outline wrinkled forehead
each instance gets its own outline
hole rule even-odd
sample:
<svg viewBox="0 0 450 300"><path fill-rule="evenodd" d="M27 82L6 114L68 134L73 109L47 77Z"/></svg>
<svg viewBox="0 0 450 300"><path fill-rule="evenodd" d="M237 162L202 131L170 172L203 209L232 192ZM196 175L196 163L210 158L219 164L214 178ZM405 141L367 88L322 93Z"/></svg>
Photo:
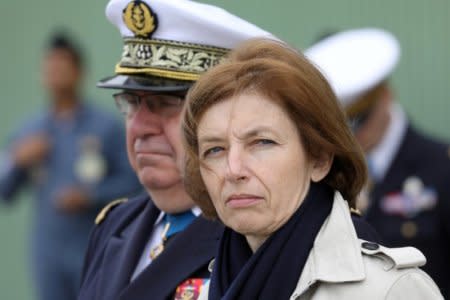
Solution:
<svg viewBox="0 0 450 300"><path fill-rule="evenodd" d="M260 93L244 93L227 98L215 103L204 112L199 121L198 125L197 136L199 140L205 136L214 136L231 137L240 139L246 134L253 131L254 135L263 130L268 130L279 131L296 129L292 125L288 115L278 103L261 94Z"/></svg>

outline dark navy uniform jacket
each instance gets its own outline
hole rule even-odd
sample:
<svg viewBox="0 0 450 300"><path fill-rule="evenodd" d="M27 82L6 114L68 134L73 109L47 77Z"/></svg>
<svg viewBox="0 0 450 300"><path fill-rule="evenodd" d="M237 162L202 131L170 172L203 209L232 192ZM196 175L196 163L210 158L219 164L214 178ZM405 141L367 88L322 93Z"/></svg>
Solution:
<svg viewBox="0 0 450 300"><path fill-rule="evenodd" d="M424 253L427 259L427 263L423 268L435 281L440 288L445 298L450 297L450 160L449 146L432 140L420 134L410 127L407 131L399 150L384 179L373 187L371 195L371 203L366 215L367 221L374 226L387 246L394 247L409 245L416 247ZM404 192L404 184L412 178L418 179L423 183L422 196L422 201L408 199Z"/></svg>
<svg viewBox="0 0 450 300"><path fill-rule="evenodd" d="M125 300L146 299L158 300L173 299L176 288L188 278L209 278L208 265L215 255L223 229L220 223L206 220L199 216L183 231L170 240L164 251L130 283L130 279L140 258L145 245L150 237L153 226L160 212L152 202L147 195L142 195L116 207L108 215L92 232L82 277L82 284L78 300L108 300L121 299ZM359 237L369 240L378 241L376 234L370 226L357 216L353 216L353 221Z"/></svg>
<svg viewBox="0 0 450 300"><path fill-rule="evenodd" d="M222 224L198 217L181 233L176 234L167 244L164 251L130 283L130 279L136 267L143 250L151 235L154 224L160 212L147 195L142 195L116 207L108 215L103 222L98 225L91 234L90 244L86 255L79 300L102 299L108 300L119 299L129 300L136 299L146 299L159 300L172 298L178 285L190 278L209 277L208 266L215 254L223 228Z"/></svg>

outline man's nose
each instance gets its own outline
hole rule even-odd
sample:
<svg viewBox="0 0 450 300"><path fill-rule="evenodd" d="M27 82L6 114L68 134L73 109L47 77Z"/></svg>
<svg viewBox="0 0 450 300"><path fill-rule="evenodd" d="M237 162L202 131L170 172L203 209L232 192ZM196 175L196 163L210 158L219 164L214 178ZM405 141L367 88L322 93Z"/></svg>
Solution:
<svg viewBox="0 0 450 300"><path fill-rule="evenodd" d="M158 114L152 111L145 105L141 105L137 111L130 117L126 119L127 131L132 131L138 135L156 135L162 133L163 129L163 118Z"/></svg>

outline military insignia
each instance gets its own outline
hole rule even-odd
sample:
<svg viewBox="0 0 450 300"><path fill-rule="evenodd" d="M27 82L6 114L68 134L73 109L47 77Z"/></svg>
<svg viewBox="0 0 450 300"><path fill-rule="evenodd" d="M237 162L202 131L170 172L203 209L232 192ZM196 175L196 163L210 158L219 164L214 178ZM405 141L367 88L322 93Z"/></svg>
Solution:
<svg viewBox="0 0 450 300"><path fill-rule="evenodd" d="M405 221L401 226L400 231L403 236L404 237L409 239L414 238L417 234L418 230L418 226L414 222L410 221Z"/></svg>
<svg viewBox="0 0 450 300"><path fill-rule="evenodd" d="M164 250L165 248L165 244L167 240L167 234L169 230L170 226L170 223L166 223L163 230L161 234L161 243L152 249L151 248L150 254L150 258L153 260L157 258Z"/></svg>
<svg viewBox="0 0 450 300"><path fill-rule="evenodd" d="M361 217L362 215L361 211L359 209L351 207L350 209L350 213L358 216Z"/></svg>
<svg viewBox="0 0 450 300"><path fill-rule="evenodd" d="M145 2L137 0L130 2L123 11L123 20L126 25L137 37L150 38L151 34L157 29L157 16Z"/></svg>
<svg viewBox="0 0 450 300"><path fill-rule="evenodd" d="M401 192L389 193L382 198L380 204L382 210L386 213L392 215L398 215L409 218L416 216L419 212L430 210L436 206L437 202L437 193L434 188L425 187L422 181L417 177L412 176L406 179L403 184L403 188ZM408 228L407 232L412 232Z"/></svg>
<svg viewBox="0 0 450 300"><path fill-rule="evenodd" d="M214 258L209 262L208 266L208 270L211 274L213 271L215 262L215 258Z"/></svg>
<svg viewBox="0 0 450 300"><path fill-rule="evenodd" d="M111 210L118 205L124 203L128 201L128 199L124 198L120 198L122 199L118 199L111 202L104 207L96 217L95 222L96 225L99 225L106 217Z"/></svg>
<svg viewBox="0 0 450 300"><path fill-rule="evenodd" d="M176 290L174 300L194 300L198 299L200 294L203 287L204 286L208 283L209 279L199 278L190 278L192 279L188 279L178 286Z"/></svg>
<svg viewBox="0 0 450 300"><path fill-rule="evenodd" d="M94 184L100 181L105 176L106 172L106 162L101 153L101 149L100 141L96 137L92 136L86 136L81 140L80 145L80 155L79 159L75 163L75 173L79 179L84 183L90 184Z"/></svg>

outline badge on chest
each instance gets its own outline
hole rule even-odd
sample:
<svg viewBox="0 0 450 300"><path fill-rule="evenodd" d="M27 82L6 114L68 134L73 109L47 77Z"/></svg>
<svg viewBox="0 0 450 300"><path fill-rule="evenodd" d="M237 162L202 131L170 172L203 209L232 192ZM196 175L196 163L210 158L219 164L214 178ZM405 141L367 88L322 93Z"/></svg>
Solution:
<svg viewBox="0 0 450 300"><path fill-rule="evenodd" d="M404 182L402 191L398 192L388 193L381 199L380 206L385 213L391 215L399 215L408 218L412 218L421 212L433 209L437 203L437 192L432 187L427 187L423 184L422 180L414 176L407 178Z"/></svg>
<svg viewBox="0 0 450 300"><path fill-rule="evenodd" d="M101 153L101 144L98 138L94 136L84 136L80 141L80 155L78 159L75 163L75 173L80 180L85 183L90 184L94 184L98 182L103 179L106 173L106 162L104 158Z"/></svg>
<svg viewBox="0 0 450 300"><path fill-rule="evenodd" d="M198 299L199 296L202 289L207 283L210 279L202 278L190 278L185 281L177 287L175 295L174 300L194 300Z"/></svg>

